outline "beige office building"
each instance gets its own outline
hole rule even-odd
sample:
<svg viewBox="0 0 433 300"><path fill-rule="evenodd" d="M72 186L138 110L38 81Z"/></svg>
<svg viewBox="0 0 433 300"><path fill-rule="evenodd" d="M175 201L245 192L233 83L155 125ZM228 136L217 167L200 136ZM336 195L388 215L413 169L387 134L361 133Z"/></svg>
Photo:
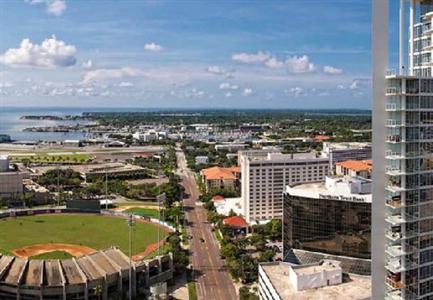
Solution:
<svg viewBox="0 0 433 300"><path fill-rule="evenodd" d="M282 218L283 210L283 193L286 186L304 183L323 181L328 173L329 166L329 162L328 158L317 158L315 153L290 154L282 154L275 151L261 150L239 151L239 162L241 166L242 179L241 187L243 214L249 223L257 221L264 221L275 218Z"/></svg>

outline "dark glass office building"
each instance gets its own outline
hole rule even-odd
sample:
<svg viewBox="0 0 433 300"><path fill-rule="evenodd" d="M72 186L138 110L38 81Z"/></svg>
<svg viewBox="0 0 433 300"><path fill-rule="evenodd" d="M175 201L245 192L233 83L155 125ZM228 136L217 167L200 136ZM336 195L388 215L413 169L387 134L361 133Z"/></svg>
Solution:
<svg viewBox="0 0 433 300"><path fill-rule="evenodd" d="M308 251L317 252L341 256L346 256L358 258L369 259L370 257L371 236L370 232L371 222L371 201L365 199L362 195L358 197L353 196L322 194L319 187L311 184L306 184L293 188L288 188L284 196L283 239L285 257L290 249L300 249Z"/></svg>

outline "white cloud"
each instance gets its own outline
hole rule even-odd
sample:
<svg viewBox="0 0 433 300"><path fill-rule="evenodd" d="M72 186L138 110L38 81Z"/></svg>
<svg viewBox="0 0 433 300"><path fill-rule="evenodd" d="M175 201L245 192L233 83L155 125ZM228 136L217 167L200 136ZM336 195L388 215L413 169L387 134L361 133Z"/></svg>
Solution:
<svg viewBox="0 0 433 300"><path fill-rule="evenodd" d="M294 87L289 90L289 93L295 95L293 96L298 97L304 94L304 89L300 87Z"/></svg>
<svg viewBox="0 0 433 300"><path fill-rule="evenodd" d="M371 80L367 78L358 78L353 80L349 87L349 89L354 90L358 90L367 88L371 82L370 82Z"/></svg>
<svg viewBox="0 0 433 300"><path fill-rule="evenodd" d="M61 16L66 9L67 8L66 3L65 1L61 0L56 0L52 1L47 1L47 12L55 16Z"/></svg>
<svg viewBox="0 0 433 300"><path fill-rule="evenodd" d="M94 82L98 82L102 81L132 77L146 76L146 73L139 69L127 67L116 69L99 69L90 71L84 74L83 78L82 83L86 84Z"/></svg>
<svg viewBox="0 0 433 300"><path fill-rule="evenodd" d="M342 74L344 70L340 69L330 66L324 66L323 68L323 72L327 74L335 75Z"/></svg>
<svg viewBox="0 0 433 300"><path fill-rule="evenodd" d="M358 89L360 84L359 81L355 80L354 80L349 87L352 91L353 90Z"/></svg>
<svg viewBox="0 0 433 300"><path fill-rule="evenodd" d="M24 1L32 5L39 4L45 4L46 6L47 13L56 16L60 16L63 14L67 7L66 2L65 0L26 0Z"/></svg>
<svg viewBox="0 0 433 300"><path fill-rule="evenodd" d="M4 54L0 56L0 62L6 65L17 67L35 67L50 68L71 66L76 64L76 59L75 55L77 51L75 46L71 45L67 45L64 41L58 39L53 35L52 37L44 40L40 45L34 44L27 38L22 40L19 48L9 48Z"/></svg>
<svg viewBox="0 0 433 300"><path fill-rule="evenodd" d="M244 97L245 96L248 96L252 94L253 90L250 88L245 88L242 93Z"/></svg>
<svg viewBox="0 0 433 300"><path fill-rule="evenodd" d="M235 90L239 89L239 86L238 85L234 85L230 83L226 83L228 82L224 83L221 83L219 86L220 89L223 90Z"/></svg>
<svg viewBox="0 0 433 300"><path fill-rule="evenodd" d="M212 66L207 67L206 71L213 74L219 75L223 75L227 73L227 70L221 67L214 65Z"/></svg>
<svg viewBox="0 0 433 300"><path fill-rule="evenodd" d="M85 61L82 63L82 67L86 69L91 69L93 67L93 63L92 60L88 59L90 60Z"/></svg>
<svg viewBox="0 0 433 300"><path fill-rule="evenodd" d="M8 88L13 87L13 84L10 82L0 82L0 88Z"/></svg>
<svg viewBox="0 0 433 300"><path fill-rule="evenodd" d="M164 48L160 45L152 42L150 43L146 43L144 47L144 50L147 51L156 52L160 52L164 50Z"/></svg>
<svg viewBox="0 0 433 300"><path fill-rule="evenodd" d="M330 93L326 91L323 91L317 94L319 95L317 96L321 97L325 97L330 96Z"/></svg>
<svg viewBox="0 0 433 300"><path fill-rule="evenodd" d="M272 57L268 54L260 51L255 54L243 53L237 53L232 55L232 60L243 63L263 63Z"/></svg>
<svg viewBox="0 0 433 300"><path fill-rule="evenodd" d="M133 87L134 85L133 83L125 81L123 81L117 86L122 87Z"/></svg>
<svg viewBox="0 0 433 300"><path fill-rule="evenodd" d="M283 61L280 61L273 57L265 62L265 66L266 66L273 69L278 69L283 68L285 64L284 63Z"/></svg>
<svg viewBox="0 0 433 300"><path fill-rule="evenodd" d="M302 55L304 56L294 56L290 57L286 60L286 64L289 72L292 73L307 73L314 72L316 69L315 65L309 61L309 57L306 55Z"/></svg>
<svg viewBox="0 0 433 300"><path fill-rule="evenodd" d="M280 69L286 67L289 73L308 73L316 71L316 67L309 59L308 55L298 56L293 56L289 57L284 61L278 59L274 57L267 53L259 51L255 54L243 53L232 54L232 60L248 64L262 64L267 67L273 69Z"/></svg>

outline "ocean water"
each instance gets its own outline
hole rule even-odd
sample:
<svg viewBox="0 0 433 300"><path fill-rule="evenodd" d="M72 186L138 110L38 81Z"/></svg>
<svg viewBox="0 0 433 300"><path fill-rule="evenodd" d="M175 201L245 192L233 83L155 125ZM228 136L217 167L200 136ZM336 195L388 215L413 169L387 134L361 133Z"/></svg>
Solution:
<svg viewBox="0 0 433 300"><path fill-rule="evenodd" d="M40 127L60 125L70 125L87 123L84 121L61 121L39 120L23 120L19 118L24 115L52 115L56 116L75 115L79 115L86 111L101 111L101 109L97 109L67 108L61 108L47 107L41 108L28 108L0 107L0 134L9 134L13 140L38 141L38 140L53 141L62 141L68 139L81 139L86 137L86 133L76 132L70 132L66 133L56 132L27 132L21 131L25 128L32 127Z"/></svg>

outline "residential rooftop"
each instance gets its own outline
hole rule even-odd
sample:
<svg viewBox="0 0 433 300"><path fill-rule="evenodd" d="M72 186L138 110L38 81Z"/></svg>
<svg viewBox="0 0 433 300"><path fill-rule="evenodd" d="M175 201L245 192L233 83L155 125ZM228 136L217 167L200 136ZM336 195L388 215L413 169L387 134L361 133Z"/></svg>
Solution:
<svg viewBox="0 0 433 300"><path fill-rule="evenodd" d="M357 172L364 171L371 171L372 169L372 161L371 159L369 160L349 160L341 162L338 162L336 165L344 168L352 170Z"/></svg>
<svg viewBox="0 0 433 300"><path fill-rule="evenodd" d="M201 174L207 179L205 180L235 180L236 178L236 173L240 173L240 168L241 167L238 166L234 167L225 168L219 167L213 167L201 170Z"/></svg>

